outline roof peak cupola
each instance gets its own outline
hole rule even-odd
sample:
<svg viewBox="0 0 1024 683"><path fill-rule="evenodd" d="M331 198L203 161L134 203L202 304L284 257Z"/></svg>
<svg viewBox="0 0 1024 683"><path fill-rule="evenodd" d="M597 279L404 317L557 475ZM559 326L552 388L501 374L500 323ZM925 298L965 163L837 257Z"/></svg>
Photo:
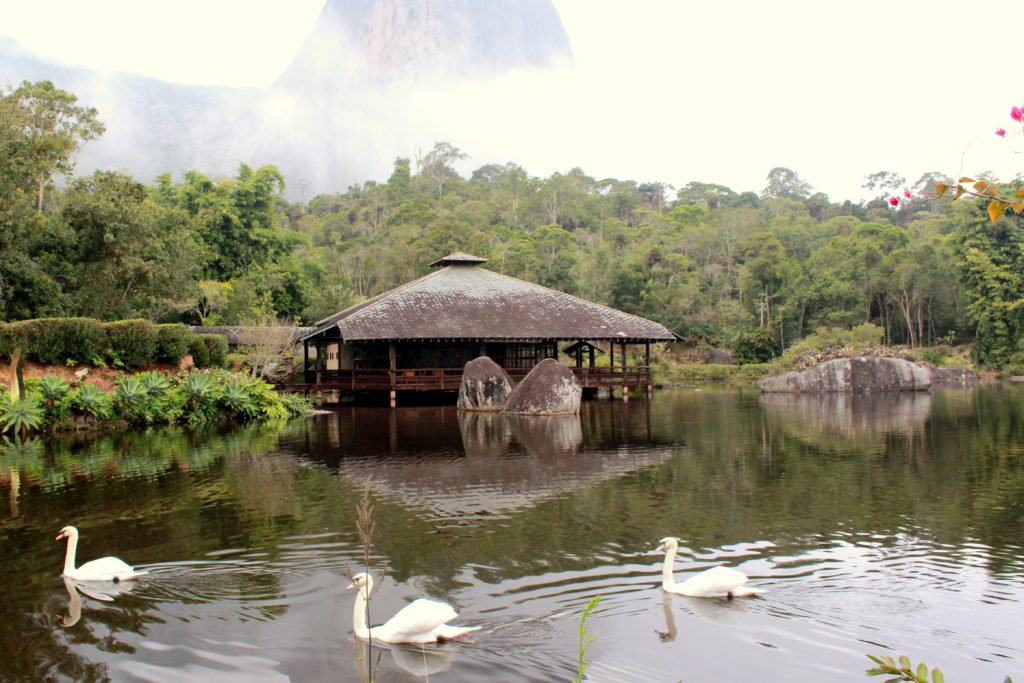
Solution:
<svg viewBox="0 0 1024 683"><path fill-rule="evenodd" d="M431 266L467 265L472 266L479 265L487 262L487 259L468 254L461 252L454 252L429 264Z"/></svg>

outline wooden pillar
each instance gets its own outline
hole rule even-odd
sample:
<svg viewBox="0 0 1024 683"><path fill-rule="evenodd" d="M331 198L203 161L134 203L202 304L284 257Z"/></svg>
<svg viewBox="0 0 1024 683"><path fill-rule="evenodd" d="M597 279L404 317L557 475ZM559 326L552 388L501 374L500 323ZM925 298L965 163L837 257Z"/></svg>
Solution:
<svg viewBox="0 0 1024 683"><path fill-rule="evenodd" d="M592 369L595 364L595 350L593 346L589 346L589 364Z"/></svg>
<svg viewBox="0 0 1024 683"><path fill-rule="evenodd" d="M308 374L310 369L309 366L309 344L308 340L303 340L303 383L309 384L309 379Z"/></svg>
<svg viewBox="0 0 1024 683"><path fill-rule="evenodd" d="M394 390L396 386L397 355L395 343L390 341L389 346L389 374L391 389Z"/></svg>
<svg viewBox="0 0 1024 683"><path fill-rule="evenodd" d="M609 345L610 359L610 372L614 373L615 364L614 341L611 341Z"/></svg>

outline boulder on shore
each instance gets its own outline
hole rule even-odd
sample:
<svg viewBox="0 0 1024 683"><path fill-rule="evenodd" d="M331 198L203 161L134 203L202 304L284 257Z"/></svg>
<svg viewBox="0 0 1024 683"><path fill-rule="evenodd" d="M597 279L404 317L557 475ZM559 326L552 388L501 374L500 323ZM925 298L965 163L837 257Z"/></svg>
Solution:
<svg viewBox="0 0 1024 683"><path fill-rule="evenodd" d="M501 412L513 387L512 380L503 368L487 356L481 356L466 363L464 369L459 391L457 406L459 410L487 412Z"/></svg>
<svg viewBox="0 0 1024 683"><path fill-rule="evenodd" d="M524 379L514 388L506 401L504 411L509 414L522 415L573 415L580 411L582 388L571 370L556 360L548 358L538 363Z"/></svg>
<svg viewBox="0 0 1024 683"><path fill-rule="evenodd" d="M932 373L928 368L903 359L887 357L856 357L834 359L802 371L794 371L762 379L759 383L763 392L854 392L891 391L926 391L932 386Z"/></svg>

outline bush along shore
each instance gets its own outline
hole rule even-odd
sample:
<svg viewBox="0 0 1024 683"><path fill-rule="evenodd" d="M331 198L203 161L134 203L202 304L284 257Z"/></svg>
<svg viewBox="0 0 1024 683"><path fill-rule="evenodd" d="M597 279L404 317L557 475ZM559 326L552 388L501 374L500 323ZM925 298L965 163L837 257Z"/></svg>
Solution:
<svg viewBox="0 0 1024 683"><path fill-rule="evenodd" d="M181 423L195 425L227 420L240 421L283 419L308 412L309 403L304 397L278 394L267 382L220 369L227 357L228 345L224 336L194 334L182 324L157 325L141 319L107 323L85 318L51 318L0 324L0 358L11 362L9 385L0 387L0 433L22 435L34 432L121 426L144 426ZM81 364L112 367L123 373L114 382L110 391L80 379L70 380L55 371L36 378L21 379L21 364L28 361L49 367ZM157 364L174 368L187 364L190 370L129 372Z"/></svg>

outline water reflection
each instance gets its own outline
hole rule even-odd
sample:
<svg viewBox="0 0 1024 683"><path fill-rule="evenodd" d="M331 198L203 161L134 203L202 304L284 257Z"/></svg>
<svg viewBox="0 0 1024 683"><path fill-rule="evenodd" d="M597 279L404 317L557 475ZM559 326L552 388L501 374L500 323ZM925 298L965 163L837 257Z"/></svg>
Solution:
<svg viewBox="0 0 1024 683"><path fill-rule="evenodd" d="M375 492L405 506L427 511L434 517L447 518L506 513L552 497L664 462L673 454L669 447L625 448L610 452L581 452L584 441L580 416L530 417L461 412L452 416L462 440L461 448L445 448L431 453L404 447L418 437L430 442L436 438L421 421L408 418L392 421L388 455L340 457L334 443L344 440L345 426L311 432L307 443L310 453L330 463L343 476L357 486L367 481ZM439 420L431 431L449 429L444 420ZM436 409L441 416L446 410Z"/></svg>
<svg viewBox="0 0 1024 683"><path fill-rule="evenodd" d="M425 595L454 604L467 623L487 623L474 645L370 651L379 681L570 681L576 670L579 613L592 596L603 596L592 623L592 677L618 681L860 680L866 651L924 652L956 680L1000 680L1021 670L1024 654L1013 636L1024 628L1024 386L894 397L896 402L762 401L757 394L731 388L657 393L652 401L586 403L578 421L531 423L462 419L449 408L344 408L323 417L265 430L156 430L140 434L0 444L0 554L1 680L355 680L360 677L343 574L363 558L353 520L364 480L373 479L376 536L371 563L388 562L394 587L379 597L379 614L395 614L410 598ZM61 583L52 533L69 519L90 530L88 556L117 554L149 569L151 575L111 603ZM659 589L661 558L648 553L656 538L679 534L688 549L683 576L720 563L736 567L769 592L762 600L730 602L667 596Z"/></svg>
<svg viewBox="0 0 1024 683"><path fill-rule="evenodd" d="M832 392L821 394L799 394L765 393L760 396L759 401L764 408L767 416L799 427L804 432L822 432L848 434L880 433L922 426L931 414L933 398L930 392L889 392L872 394Z"/></svg>
<svg viewBox="0 0 1024 683"><path fill-rule="evenodd" d="M388 671L388 664L393 663L402 671L416 678L429 678L447 671L451 668L455 658L455 650L450 645L406 645L375 643L371 645L355 640L355 664L359 680L368 683L372 681L395 680L393 671Z"/></svg>
<svg viewBox="0 0 1024 683"><path fill-rule="evenodd" d="M67 616L60 616L59 619L62 626L69 628L80 621L82 614L82 602L80 593L94 600L105 602L113 602L116 597L129 592L131 588L126 582L82 582L66 577L62 577L64 585L69 597Z"/></svg>

